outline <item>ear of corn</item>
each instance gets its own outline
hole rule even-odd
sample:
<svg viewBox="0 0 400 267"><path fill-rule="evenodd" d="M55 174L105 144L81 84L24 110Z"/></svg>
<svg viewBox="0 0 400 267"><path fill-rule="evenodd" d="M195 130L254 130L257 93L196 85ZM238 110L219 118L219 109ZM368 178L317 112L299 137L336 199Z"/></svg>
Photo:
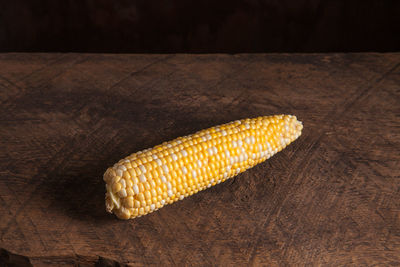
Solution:
<svg viewBox="0 0 400 267"><path fill-rule="evenodd" d="M181 137L154 147L133 154L121 160L105 172L104 177L106 184L106 208L108 212L113 212L118 218L125 219L139 217L212 186L233 177L267 159L284 148L301 135L302 124L295 116L287 115L276 115L240 120L203 130L188 136Z"/></svg>

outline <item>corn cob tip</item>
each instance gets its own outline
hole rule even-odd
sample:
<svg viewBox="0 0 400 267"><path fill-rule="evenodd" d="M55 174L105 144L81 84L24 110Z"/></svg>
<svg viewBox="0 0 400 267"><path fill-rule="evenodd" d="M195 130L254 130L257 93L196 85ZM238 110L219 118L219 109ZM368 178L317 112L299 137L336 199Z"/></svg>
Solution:
<svg viewBox="0 0 400 267"><path fill-rule="evenodd" d="M288 115L276 115L240 120L203 130L188 136L181 137L146 150L140 151L125 158L106 170L103 179L106 183L106 210L122 219L127 219L141 216L152 212L160 208L224 181L269 158L284 148L300 136L303 126L301 122L297 120L296 116Z"/></svg>

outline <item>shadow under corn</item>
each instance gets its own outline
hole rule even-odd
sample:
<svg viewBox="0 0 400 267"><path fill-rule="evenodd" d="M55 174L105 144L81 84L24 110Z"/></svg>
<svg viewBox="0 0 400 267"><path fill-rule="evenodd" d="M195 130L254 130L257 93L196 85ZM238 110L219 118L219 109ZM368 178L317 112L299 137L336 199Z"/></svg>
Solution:
<svg viewBox="0 0 400 267"><path fill-rule="evenodd" d="M57 172L50 175L55 179L48 179L52 181L45 183L45 191L53 200L49 209L54 210L53 214L62 212L61 213L67 217L79 220L96 221L96 223L106 222L112 220L113 216L105 211L104 197L105 195L105 188L102 176L105 170L104 162L100 161L97 163L91 162L80 167L58 173Z"/></svg>

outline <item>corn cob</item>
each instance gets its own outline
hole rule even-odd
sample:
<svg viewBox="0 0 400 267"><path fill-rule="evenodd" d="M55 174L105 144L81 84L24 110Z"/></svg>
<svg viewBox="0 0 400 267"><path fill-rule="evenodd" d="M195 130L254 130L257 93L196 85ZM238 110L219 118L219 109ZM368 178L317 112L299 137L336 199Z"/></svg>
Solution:
<svg viewBox="0 0 400 267"><path fill-rule="evenodd" d="M265 160L281 150L301 135L302 124L295 116L287 115L276 115L240 120L203 130L188 136L181 137L154 147L133 154L121 160L105 172L104 177L106 184L106 211L115 214L118 218L125 219L133 218L148 214L160 208L231 178Z"/></svg>

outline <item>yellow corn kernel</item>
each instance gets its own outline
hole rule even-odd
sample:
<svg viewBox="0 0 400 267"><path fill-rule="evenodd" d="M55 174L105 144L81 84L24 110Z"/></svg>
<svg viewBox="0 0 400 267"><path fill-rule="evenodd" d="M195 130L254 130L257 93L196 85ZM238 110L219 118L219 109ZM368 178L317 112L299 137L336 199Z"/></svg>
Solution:
<svg viewBox="0 0 400 267"><path fill-rule="evenodd" d="M295 116L287 115L275 115L237 121L206 129L184 137L135 153L121 160L106 171L103 178L106 183L106 210L115 214L118 218L125 219L133 218L148 214L168 204L179 200L224 181L269 158L287 146L301 135L302 124Z"/></svg>
<svg viewBox="0 0 400 267"><path fill-rule="evenodd" d="M119 183L114 183L112 187L113 194L114 193L119 192L122 188L121 184Z"/></svg>
<svg viewBox="0 0 400 267"><path fill-rule="evenodd" d="M125 198L125 206L128 208L133 208L134 206L134 200L132 196L129 196Z"/></svg>

